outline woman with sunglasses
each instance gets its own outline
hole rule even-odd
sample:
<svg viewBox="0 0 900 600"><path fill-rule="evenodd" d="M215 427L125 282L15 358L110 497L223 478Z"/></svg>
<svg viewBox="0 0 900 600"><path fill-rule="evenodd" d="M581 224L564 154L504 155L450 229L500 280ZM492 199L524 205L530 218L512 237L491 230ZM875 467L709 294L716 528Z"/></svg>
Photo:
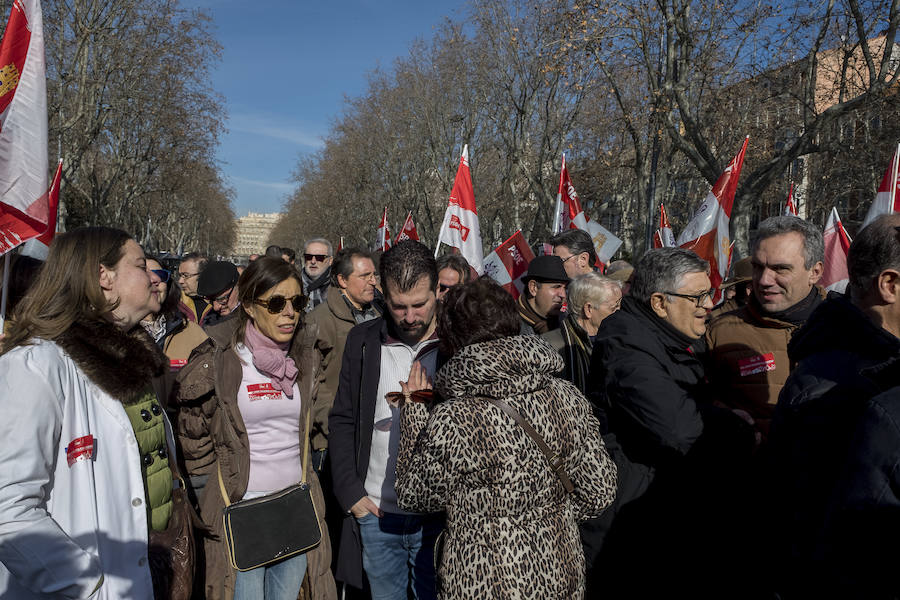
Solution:
<svg viewBox="0 0 900 600"><path fill-rule="evenodd" d="M198 495L201 517L214 535L205 541L206 582L205 597L212 600L237 599L295 600L306 575L314 599L336 598L336 588L330 571L331 551L324 519L324 504L319 484L309 462L302 459L309 446L307 427L318 367L312 344L316 337L302 327L305 303L300 276L293 267L279 258L263 257L250 264L238 280L240 312L237 318L226 320L206 329L209 339L199 347L177 377L175 401L179 409L177 433L192 485L209 480ZM311 489L323 535L321 543L311 551L247 571L237 571L232 567L224 534L223 511L227 495L229 503L266 496L300 482L303 469Z"/></svg>
<svg viewBox="0 0 900 600"><path fill-rule="evenodd" d="M169 271L163 268L159 261L148 257L146 261L147 269L156 276L153 285L153 292L159 302L160 308L157 312L150 312L139 323L155 341L165 354L169 363L169 368L161 379L164 389L158 391L163 402L167 404L171 392L175 374L186 364L192 350L208 338L199 325L188 320L178 308L178 303L181 296L181 290L175 283Z"/></svg>

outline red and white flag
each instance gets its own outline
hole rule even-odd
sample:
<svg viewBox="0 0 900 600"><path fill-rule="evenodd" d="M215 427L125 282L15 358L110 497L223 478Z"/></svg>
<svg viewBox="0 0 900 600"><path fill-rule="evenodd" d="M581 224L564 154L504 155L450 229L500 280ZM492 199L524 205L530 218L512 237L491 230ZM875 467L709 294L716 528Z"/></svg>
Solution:
<svg viewBox="0 0 900 600"><path fill-rule="evenodd" d="M661 233L659 229L654 232L653 237L653 243L652 247L655 249L663 247L663 243Z"/></svg>
<svg viewBox="0 0 900 600"><path fill-rule="evenodd" d="M468 148L466 144L463 149L458 169L436 245L435 256L441 243L458 248L471 267L475 269L479 275L483 273L483 251L478 218L469 166Z"/></svg>
<svg viewBox="0 0 900 600"><path fill-rule="evenodd" d="M832 291L844 292L849 281L847 257L851 241L843 226L837 211L834 207L826 224L823 237L825 249L823 275L818 283L827 290Z"/></svg>
<svg viewBox="0 0 900 600"><path fill-rule="evenodd" d="M712 188L691 221L684 230L678 240L678 246L694 251L699 256L709 262L711 267L710 278L713 287L717 289L713 303L717 303L721 293L719 286L727 276L730 254L732 243L729 237L729 226L734 198L749 139L749 135L744 141L740 150L725 169Z"/></svg>
<svg viewBox="0 0 900 600"><path fill-rule="evenodd" d="M875 198L867 214L862 226L865 227L879 216L885 214L900 212L900 194L897 193L900 186L900 156L900 145L899 145L883 177Z"/></svg>
<svg viewBox="0 0 900 600"><path fill-rule="evenodd" d="M792 182L790 185L788 197L784 208L783 215L788 216L798 216L798 212L795 203L793 194L794 186Z"/></svg>
<svg viewBox="0 0 900 600"><path fill-rule="evenodd" d="M41 9L39 0L14 0L10 15L0 47L0 255L47 231L49 220L47 173L47 126L45 60Z"/></svg>
<svg viewBox="0 0 900 600"><path fill-rule="evenodd" d="M376 250L379 249L386 252L392 246L391 235L387 223L387 207L385 207L381 221L378 227L377 234Z"/></svg>
<svg viewBox="0 0 900 600"><path fill-rule="evenodd" d="M400 230L394 243L396 244L402 241L411 240L419 241L419 237L410 212L409 212L401 230Z"/></svg>
<svg viewBox="0 0 900 600"><path fill-rule="evenodd" d="M554 233L559 233L567 229L580 229L588 233L593 241L598 260L604 264L608 264L612 256L621 245L623 241L613 234L598 223L590 219L581 207L580 200L569 176L565 163L565 157L563 154L557 203L557 212Z"/></svg>
<svg viewBox="0 0 900 600"><path fill-rule="evenodd" d="M344 247L344 245L343 236L340 236L339 241L338 249L337 250L338 252L342 250Z"/></svg>
<svg viewBox="0 0 900 600"><path fill-rule="evenodd" d="M662 247L676 247L676 242L663 202L660 205L660 221L659 230Z"/></svg>
<svg viewBox="0 0 900 600"><path fill-rule="evenodd" d="M519 230L488 255L484 260L484 275L493 279L503 286L516 300L524 288L521 278L527 273L529 262L534 259L534 254L520 231Z"/></svg>
<svg viewBox="0 0 900 600"><path fill-rule="evenodd" d="M46 260L48 255L50 245L55 235L57 227L61 175L63 163L60 157L57 169L48 193L49 217L47 229L44 233L37 237L30 239L25 243L20 253L41 260Z"/></svg>

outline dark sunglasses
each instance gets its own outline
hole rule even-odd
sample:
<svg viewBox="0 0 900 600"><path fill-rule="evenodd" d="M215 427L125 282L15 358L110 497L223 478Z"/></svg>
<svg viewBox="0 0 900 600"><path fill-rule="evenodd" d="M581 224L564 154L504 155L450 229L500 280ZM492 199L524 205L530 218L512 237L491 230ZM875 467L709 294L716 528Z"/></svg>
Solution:
<svg viewBox="0 0 900 600"><path fill-rule="evenodd" d="M431 389L422 389L405 394L402 392L388 392L385 396L386 400L394 404L396 404L402 399L408 402L412 402L428 404L434 401L434 391Z"/></svg>
<svg viewBox="0 0 900 600"><path fill-rule="evenodd" d="M258 299L253 302L266 308L269 313L274 314L280 314L283 310L289 300L294 311L299 312L303 311L307 303L307 297L300 295L296 295L289 298L279 295L275 295L266 300Z"/></svg>
<svg viewBox="0 0 900 600"><path fill-rule="evenodd" d="M169 282L170 276L170 272L166 270L162 269L151 269L150 271L160 278L160 282L165 283Z"/></svg>
<svg viewBox="0 0 900 600"><path fill-rule="evenodd" d="M304 261L311 261L313 258L319 262L323 262L329 256L326 254L304 254Z"/></svg>

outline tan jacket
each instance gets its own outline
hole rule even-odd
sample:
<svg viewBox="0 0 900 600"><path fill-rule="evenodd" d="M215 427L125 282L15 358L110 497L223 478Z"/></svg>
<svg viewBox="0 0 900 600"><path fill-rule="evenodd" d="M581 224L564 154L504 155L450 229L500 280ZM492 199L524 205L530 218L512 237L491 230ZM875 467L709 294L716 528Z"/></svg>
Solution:
<svg viewBox="0 0 900 600"><path fill-rule="evenodd" d="M306 318L311 327L317 328L315 347L319 360L318 383L317 393L314 402L314 416L311 434L312 448L316 450L328 448L328 418L336 395L344 350L347 336L356 323L340 289L334 288L326 295L326 301L318 305Z"/></svg>
<svg viewBox="0 0 900 600"><path fill-rule="evenodd" d="M231 600L234 590L234 572L230 566L223 537L223 515L224 502L217 483L217 465L221 470L226 490L232 502L241 499L246 491L249 474L249 442L237 402L237 394L242 376L242 367L231 340L240 319L230 319L208 329L209 340L200 346L178 376L175 397L179 412L176 429L178 439L189 476L208 475L210 480L199 496L200 516L216 537L205 540L206 579L205 598L212 600ZM308 559L307 576L314 600L336 600L337 594L330 568L331 547L324 518L325 510L321 487L310 463L305 473L318 512L323 535L321 543L307 554ZM298 384L303 402L314 397L318 366L312 346L315 333L311 327L299 332L291 352L300 370ZM305 431L305 414L301 418L300 430Z"/></svg>
<svg viewBox="0 0 900 600"><path fill-rule="evenodd" d="M789 341L799 326L765 316L751 303L737 310L714 318L708 326L706 335L709 351L707 374L713 386L716 399L729 407L747 411L756 422L757 429L766 437L779 394L792 369L787 350Z"/></svg>
<svg viewBox="0 0 900 600"><path fill-rule="evenodd" d="M185 327L167 338L164 343L163 350L167 357L171 360L188 360L192 351L208 338L207 334L203 330L200 326L193 322L189 321L185 321Z"/></svg>

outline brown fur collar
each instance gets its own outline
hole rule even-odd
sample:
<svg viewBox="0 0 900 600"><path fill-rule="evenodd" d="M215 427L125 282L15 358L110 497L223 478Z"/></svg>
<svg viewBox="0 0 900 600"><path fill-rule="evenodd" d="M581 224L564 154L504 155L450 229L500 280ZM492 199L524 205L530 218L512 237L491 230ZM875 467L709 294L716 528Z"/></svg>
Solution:
<svg viewBox="0 0 900 600"><path fill-rule="evenodd" d="M124 403L139 400L146 391L153 377L162 374L167 362L165 357L149 335L139 326L126 333L112 323L96 321L75 323L55 341L73 360L92 382L113 397Z"/></svg>

